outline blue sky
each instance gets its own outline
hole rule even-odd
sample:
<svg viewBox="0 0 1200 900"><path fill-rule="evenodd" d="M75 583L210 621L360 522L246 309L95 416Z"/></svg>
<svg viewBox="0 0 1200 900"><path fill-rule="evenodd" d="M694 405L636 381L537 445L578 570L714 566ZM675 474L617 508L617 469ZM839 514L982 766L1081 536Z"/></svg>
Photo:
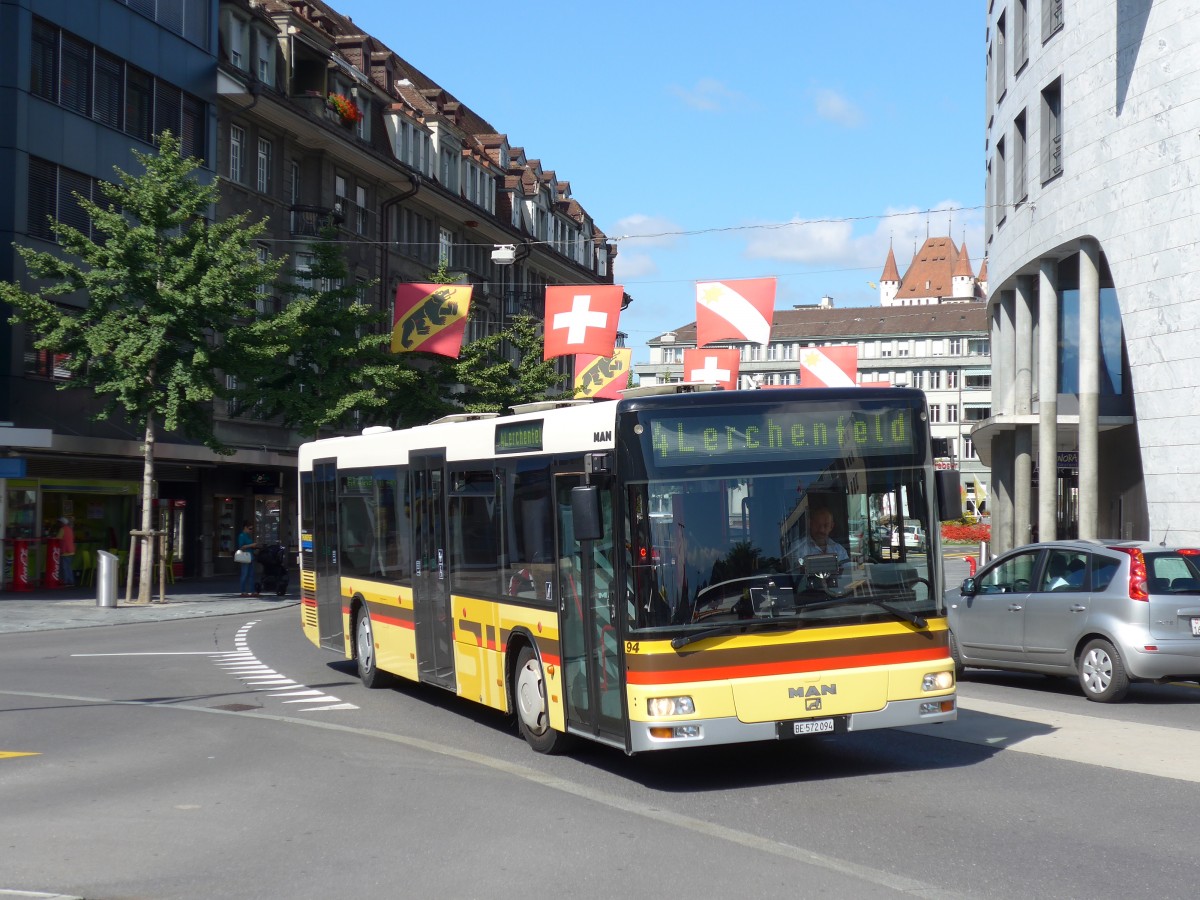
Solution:
<svg viewBox="0 0 1200 900"><path fill-rule="evenodd" d="M901 273L927 233L965 239L975 268L981 258L984 169L984 4L976 0L846 0L840 2L745 0L739 3L616 0L602 4L532 0L509 6L465 0L452 5L399 3L394 0L333 0L333 5L445 88L562 179L608 237L620 239L615 278L635 300L620 321L638 362L647 361L646 340L694 320L694 281L777 276L777 308L818 301L827 294L841 307L878 304L877 283L892 240Z"/></svg>

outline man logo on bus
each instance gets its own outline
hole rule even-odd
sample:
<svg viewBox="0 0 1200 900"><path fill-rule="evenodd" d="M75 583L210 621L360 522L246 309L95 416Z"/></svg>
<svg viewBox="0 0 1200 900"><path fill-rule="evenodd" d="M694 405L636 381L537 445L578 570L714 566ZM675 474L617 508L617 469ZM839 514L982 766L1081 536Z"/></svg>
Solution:
<svg viewBox="0 0 1200 900"><path fill-rule="evenodd" d="M818 697L837 694L837 689L836 684L822 684L788 689L788 695L789 699Z"/></svg>

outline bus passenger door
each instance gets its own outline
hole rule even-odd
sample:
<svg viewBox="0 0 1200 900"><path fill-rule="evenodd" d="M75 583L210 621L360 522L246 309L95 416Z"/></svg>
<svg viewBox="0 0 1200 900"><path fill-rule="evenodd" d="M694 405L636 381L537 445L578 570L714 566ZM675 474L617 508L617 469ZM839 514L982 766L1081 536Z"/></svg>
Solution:
<svg viewBox="0 0 1200 900"><path fill-rule="evenodd" d="M414 566L413 575L414 619L419 680L453 689L455 677L452 641L453 637L453 622L449 590L445 516L444 453L412 456L410 470L412 481L412 515Z"/></svg>
<svg viewBox="0 0 1200 900"><path fill-rule="evenodd" d="M616 561L613 532L612 499L607 477L593 476L593 483L599 483L603 538L596 541L577 542L574 538L571 516L571 489L585 482L581 474L563 474L556 477L556 502L558 525L558 598L561 665L564 680L567 721L573 730L605 738L624 746L625 736L617 613L624 603L617 590L614 568Z"/></svg>
<svg viewBox="0 0 1200 900"><path fill-rule="evenodd" d="M336 461L314 462L312 477L312 542L314 551L312 561L316 584L317 620L320 646L345 653L345 642L340 585L338 544L339 537L338 524L337 471Z"/></svg>

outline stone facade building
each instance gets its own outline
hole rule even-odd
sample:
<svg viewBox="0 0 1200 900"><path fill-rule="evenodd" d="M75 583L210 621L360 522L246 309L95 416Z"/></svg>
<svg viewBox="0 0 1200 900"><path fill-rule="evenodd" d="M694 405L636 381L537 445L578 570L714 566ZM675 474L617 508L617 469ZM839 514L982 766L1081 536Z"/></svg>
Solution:
<svg viewBox="0 0 1200 900"><path fill-rule="evenodd" d="M1195 327L1200 256L1196 252L1200 195L1200 70L1195 63L1200 23L1192 0L996 0L988 3L986 240L993 285L989 304L996 389L993 415L973 430L976 446L994 472L993 539L997 551L1039 537L1140 538L1177 544L1200 541L1193 486L1200 485L1200 463L1192 449L1197 441L1197 356Z"/></svg>

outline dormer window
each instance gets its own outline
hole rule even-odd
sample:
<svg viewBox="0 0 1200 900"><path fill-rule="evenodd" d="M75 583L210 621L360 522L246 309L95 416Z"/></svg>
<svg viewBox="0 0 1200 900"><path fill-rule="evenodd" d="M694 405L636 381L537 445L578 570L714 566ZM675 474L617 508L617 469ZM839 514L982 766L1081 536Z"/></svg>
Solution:
<svg viewBox="0 0 1200 900"><path fill-rule="evenodd" d="M239 69L248 70L250 29L248 23L227 10L224 14L223 33L231 64Z"/></svg>
<svg viewBox="0 0 1200 900"><path fill-rule="evenodd" d="M276 42L272 36L263 31L255 29L254 34L255 75L260 82L273 87L275 82L275 64Z"/></svg>

